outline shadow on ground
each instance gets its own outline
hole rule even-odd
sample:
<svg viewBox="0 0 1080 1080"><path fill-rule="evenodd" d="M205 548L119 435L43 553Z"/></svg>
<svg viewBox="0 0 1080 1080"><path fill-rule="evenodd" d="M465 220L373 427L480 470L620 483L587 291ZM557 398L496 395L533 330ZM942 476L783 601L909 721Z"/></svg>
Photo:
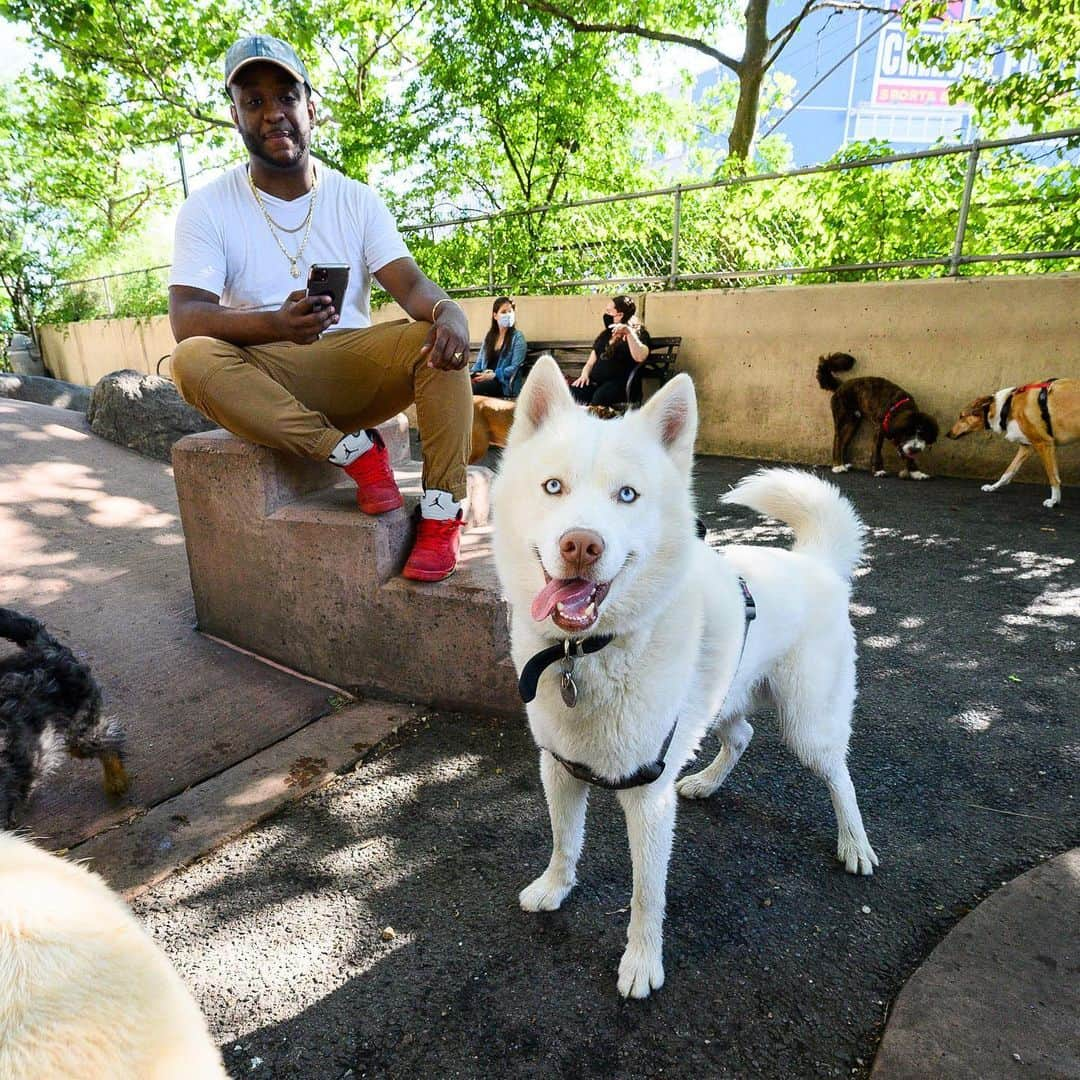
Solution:
<svg viewBox="0 0 1080 1080"><path fill-rule="evenodd" d="M355 1076L537 1077L706 1075L718 1077L866 1076L891 1002L907 978L955 922L1002 882L1078 842L1075 788L1080 742L1077 726L1080 500L1067 490L1065 509L1044 511L1041 488L1023 484L986 497L970 482L907 483L852 473L838 478L870 528L869 566L856 583L852 606L860 642L860 697L850 759L867 829L883 864L873 879L850 878L834 863L835 825L826 790L781 748L770 716L759 718L755 740L724 788L709 801L681 806L668 887L665 987L646 1002L623 1003L614 988L628 914L630 871L621 811L608 793L594 794L578 887L560 912L538 917L519 910L515 895L546 863L549 838L534 749L522 722L421 712L395 741L331 787L297 804L140 899L135 907L203 1004L235 1076L313 1078ZM698 467L699 503L714 542L785 542L783 531L738 508L720 508L716 499L751 463L703 458Z"/></svg>
<svg viewBox="0 0 1080 1080"><path fill-rule="evenodd" d="M195 634L194 611L172 469L94 436L82 413L0 398L0 603L36 616L92 668L102 687L106 710L120 718L128 732L130 795L112 804L103 793L97 762L68 760L34 798L19 824L51 846L70 846L242 760L328 711L328 690L298 680Z"/></svg>

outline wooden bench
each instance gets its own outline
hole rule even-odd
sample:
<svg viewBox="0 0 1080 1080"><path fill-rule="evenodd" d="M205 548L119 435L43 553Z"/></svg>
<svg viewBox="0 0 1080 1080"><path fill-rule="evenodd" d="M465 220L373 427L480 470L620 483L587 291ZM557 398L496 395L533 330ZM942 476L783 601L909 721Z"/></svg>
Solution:
<svg viewBox="0 0 1080 1080"><path fill-rule="evenodd" d="M547 353L553 355L565 375L572 381L580 375L592 348L592 341L530 340L527 344L526 357L515 380L515 397L538 356ZM663 385L674 373L682 336L652 337L649 357L633 371L628 381L627 400L634 402L640 401L643 395L643 384L645 379L652 379ZM471 346L474 357L479 348L478 343Z"/></svg>

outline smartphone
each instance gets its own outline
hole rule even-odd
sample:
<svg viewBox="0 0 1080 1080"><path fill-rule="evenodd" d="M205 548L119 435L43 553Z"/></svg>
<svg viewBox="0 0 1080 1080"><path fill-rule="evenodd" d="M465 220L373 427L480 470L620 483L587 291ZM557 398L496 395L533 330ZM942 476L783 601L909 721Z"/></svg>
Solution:
<svg viewBox="0 0 1080 1080"><path fill-rule="evenodd" d="M344 264L316 264L311 266L307 281L307 294L309 298L327 298L318 306L326 306L327 303L332 304L337 314L341 314L351 266Z"/></svg>

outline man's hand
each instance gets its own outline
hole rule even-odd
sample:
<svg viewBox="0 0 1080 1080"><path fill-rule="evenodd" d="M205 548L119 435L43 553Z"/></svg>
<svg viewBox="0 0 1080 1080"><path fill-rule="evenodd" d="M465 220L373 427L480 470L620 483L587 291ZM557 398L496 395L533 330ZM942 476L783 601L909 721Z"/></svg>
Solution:
<svg viewBox="0 0 1080 1080"><path fill-rule="evenodd" d="M421 355L426 357L428 366L441 370L459 370L467 365L469 357L469 348L468 325L463 311L454 303L446 303L441 305L431 332L421 350Z"/></svg>
<svg viewBox="0 0 1080 1080"><path fill-rule="evenodd" d="M318 340L321 334L339 321L339 315L332 305L326 302L324 298L309 298L304 290L298 290L290 294L275 314L275 323L281 334L276 340L287 341L299 344L311 344Z"/></svg>

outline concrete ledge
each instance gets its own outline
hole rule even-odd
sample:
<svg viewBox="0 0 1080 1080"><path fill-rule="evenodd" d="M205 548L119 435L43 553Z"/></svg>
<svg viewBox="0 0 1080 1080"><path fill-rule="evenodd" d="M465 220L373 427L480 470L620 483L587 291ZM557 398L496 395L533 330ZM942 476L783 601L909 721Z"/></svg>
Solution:
<svg viewBox="0 0 1080 1080"><path fill-rule="evenodd" d="M370 518L355 508L355 488L334 467L306 461L243 442L223 431L181 439L174 447L173 462L199 629L306 674L366 693L447 707L515 714L521 710L509 650L506 616L491 558L488 528L475 526L464 533L459 569L448 581L430 585L408 582L398 576L413 541L412 509L420 495L420 463L402 462L394 470L407 503L403 509ZM485 491L487 470L473 470L469 480L478 509ZM386 442L396 439L393 455L400 461L400 447L408 432L402 417Z"/></svg>
<svg viewBox="0 0 1080 1080"><path fill-rule="evenodd" d="M383 703L351 704L338 712L322 718L246 760L163 803L118 828L101 833L71 850L74 857L89 860L89 865L129 900L171 873L205 855L290 802L320 788L355 765L369 748L391 734L406 718L406 714Z"/></svg>

